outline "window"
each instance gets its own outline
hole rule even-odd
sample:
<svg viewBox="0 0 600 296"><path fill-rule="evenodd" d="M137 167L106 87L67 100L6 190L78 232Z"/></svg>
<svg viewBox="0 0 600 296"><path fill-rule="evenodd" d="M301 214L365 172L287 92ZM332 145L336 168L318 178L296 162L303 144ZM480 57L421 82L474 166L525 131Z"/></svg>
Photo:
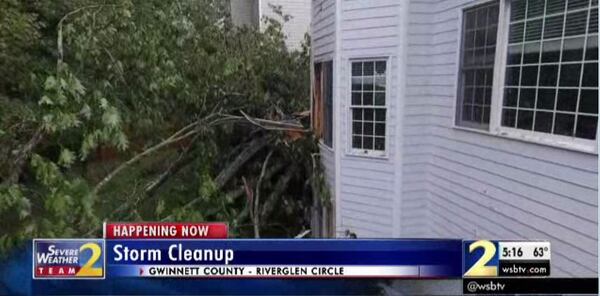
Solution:
<svg viewBox="0 0 600 296"><path fill-rule="evenodd" d="M464 11L461 66L459 78L459 87L456 121L457 125L479 128L487 128L489 124L493 81L493 70L495 58L499 8L497 0L495 2L479 6Z"/></svg>
<svg viewBox="0 0 600 296"><path fill-rule="evenodd" d="M387 64L386 60L366 60L364 61L355 61L351 62L351 96L350 100L351 118L351 129L352 133L351 146L353 151L365 154L381 154L385 151L386 143L386 70Z"/></svg>
<svg viewBox="0 0 600 296"><path fill-rule="evenodd" d="M501 2L495 1L465 9L463 13L463 27L461 47L461 58L457 100L456 125L487 130L500 134L562 146L583 147L586 151L596 146L598 111L598 0L507 0Z"/></svg>
<svg viewBox="0 0 600 296"><path fill-rule="evenodd" d="M317 137L321 139L323 143L329 147L332 147L333 137L333 86L333 72L332 61L317 63L314 66L314 78L315 80L313 86L313 108L312 112L313 128Z"/></svg>
<svg viewBox="0 0 600 296"><path fill-rule="evenodd" d="M509 30L501 125L505 127L585 139L595 139L598 116L598 18L597 1L581 0L565 0L527 1L512 1L510 13Z"/></svg>

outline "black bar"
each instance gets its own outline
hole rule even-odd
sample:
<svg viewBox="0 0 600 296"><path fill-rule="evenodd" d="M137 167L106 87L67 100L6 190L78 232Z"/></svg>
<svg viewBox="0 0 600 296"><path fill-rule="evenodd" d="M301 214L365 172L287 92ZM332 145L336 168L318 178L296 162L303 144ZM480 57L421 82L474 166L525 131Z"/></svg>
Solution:
<svg viewBox="0 0 600 296"><path fill-rule="evenodd" d="M514 260L500 260L499 264L498 275L501 276L550 276L550 264L549 260L540 261L542 260L535 261L533 260L530 261Z"/></svg>
<svg viewBox="0 0 600 296"><path fill-rule="evenodd" d="M597 295L599 290L598 285L598 278L465 278L463 281L463 294L534 294L540 293L549 294L588 294Z"/></svg>

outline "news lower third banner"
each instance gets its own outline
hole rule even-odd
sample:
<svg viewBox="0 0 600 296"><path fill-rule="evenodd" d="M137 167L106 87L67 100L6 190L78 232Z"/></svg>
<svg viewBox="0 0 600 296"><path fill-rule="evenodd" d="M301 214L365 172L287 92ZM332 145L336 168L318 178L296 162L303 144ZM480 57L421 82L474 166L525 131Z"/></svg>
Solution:
<svg viewBox="0 0 600 296"><path fill-rule="evenodd" d="M578 283L578 290L563 289L562 292L597 293L599 287L590 279L558 280L551 278L551 243L543 240L535 241L432 239L228 239L228 229L225 223L105 223L103 239L34 239L32 246L32 266L33 292L52 291L59 294L65 291L62 280L89 280L79 286L70 281L68 288L80 287L81 295L102 288L102 292L112 293L117 289L133 287L137 284L139 289L130 290L133 294L149 289L149 284L171 285L168 291L188 287L183 292L196 291L198 287L216 293L236 291L245 293L243 281L249 279L256 285L283 283L277 291L304 294L306 286L298 286L293 279L309 279L319 286L314 288L324 293L345 294L340 287L347 287L347 283L357 283L363 293L371 293L375 286L367 283L386 279L407 279L412 280L445 279L463 280L464 294L509 293L545 293L561 283ZM181 279L198 279L198 281L177 281ZM129 281L133 285L123 285L124 281ZM322 290L325 284L330 290Z"/></svg>
<svg viewBox="0 0 600 296"><path fill-rule="evenodd" d="M462 242L458 240L311 240L286 239L280 240L270 239L252 240L237 239L235 240L106 240L106 260L107 274L118 277L199 277L222 278L414 278L459 278L462 274Z"/></svg>
<svg viewBox="0 0 600 296"><path fill-rule="evenodd" d="M125 277L196 278L253 278L258 279L281 278L374 278L381 279L460 278L463 274L463 244L462 240L339 239L227 239L227 225L222 223L104 223L104 239L36 239L33 243L33 279L97 279Z"/></svg>

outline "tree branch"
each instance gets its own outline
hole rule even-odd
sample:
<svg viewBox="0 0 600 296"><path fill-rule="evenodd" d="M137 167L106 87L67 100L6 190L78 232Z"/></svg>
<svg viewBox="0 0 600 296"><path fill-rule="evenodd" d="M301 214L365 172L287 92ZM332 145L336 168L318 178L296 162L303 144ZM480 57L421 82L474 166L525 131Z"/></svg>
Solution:
<svg viewBox="0 0 600 296"><path fill-rule="evenodd" d="M7 178L3 183L3 185L14 183L17 183L26 161L28 158L32 150L42 141L44 133L41 127L36 130L34 134L30 139L23 147L16 157L13 164L10 175Z"/></svg>
<svg viewBox="0 0 600 296"><path fill-rule="evenodd" d="M273 154L273 151L270 151L263 163L261 171L256 187L255 192L256 192L254 200L253 220L254 226L254 232L255 238L260 238L260 213L259 209L260 197L260 189L269 161Z"/></svg>
<svg viewBox="0 0 600 296"><path fill-rule="evenodd" d="M214 116L210 115L205 118L194 122L186 126L175 133L165 140L151 147L136 155L127 161L121 164L115 169L100 181L94 188L92 192L95 195L108 183L118 174L123 170L140 160L146 156L164 147L177 142L188 137L198 133L201 130L197 129L192 129L201 123ZM188 133L182 134L187 131Z"/></svg>
<svg viewBox="0 0 600 296"><path fill-rule="evenodd" d="M268 141L266 137L254 138L248 145L247 148L242 151L236 158L233 162L228 165L225 169L223 169L215 179L215 183L219 189L223 187L235 174L239 169L245 163L268 144Z"/></svg>

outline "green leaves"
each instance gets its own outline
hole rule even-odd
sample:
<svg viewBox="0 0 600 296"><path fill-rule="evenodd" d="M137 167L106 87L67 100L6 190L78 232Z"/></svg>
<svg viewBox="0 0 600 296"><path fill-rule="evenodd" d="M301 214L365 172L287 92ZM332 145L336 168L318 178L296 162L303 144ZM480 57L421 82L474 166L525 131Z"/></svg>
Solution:
<svg viewBox="0 0 600 296"><path fill-rule="evenodd" d="M241 110L254 117L280 120L282 113L289 114L308 109L309 79L309 52L293 52L285 48L280 24L271 20L264 31L232 27L227 18L227 1L205 0L162 1L158 0L117 0L110 2L118 5L97 9L83 9L63 21L62 58L57 64L57 23L68 12L98 2L91 0L63 1L11 1L10 5L0 0L0 161L8 159L32 137L32 132L44 127L43 140L34 148L18 183L0 190L0 229L7 229L9 236L0 237L0 245L10 245L34 234L40 236L82 236L102 217L108 217L125 200L135 203L135 211L114 214L117 218L154 220L170 215L176 220L220 220L232 222L232 231L243 237L247 232L248 219L244 198L240 195L241 175L255 183L258 165L256 160L250 160L225 187L217 187L214 179L229 160L225 154L237 155L234 147L257 135L258 129L248 125L203 126L195 141L186 138L164 147L124 170L95 197L91 190L115 168L172 135L176 131L216 110L223 113L236 114ZM303 217L302 204L310 198L302 186L306 171L294 170L294 178L283 186L275 187L276 177L264 181L263 196L268 197L275 188L283 192L277 200L290 199L274 207L290 209L288 216ZM156 197L143 203L145 186L167 171L171 174L155 192ZM305 160L304 155L295 151L278 153L278 161L288 166ZM305 224L304 220L274 215L269 219L294 227ZM190 147L182 169L171 166L180 153ZM281 149L279 141L271 141L268 149ZM10 225L6 214L10 214L10 221L23 220L17 225ZM275 235L284 235L282 231L266 227ZM309 146L299 149L306 153L315 152ZM0 179L6 174L0 169ZM275 140L282 135L273 133ZM37 215L30 215L32 207Z"/></svg>
<svg viewBox="0 0 600 296"><path fill-rule="evenodd" d="M111 128L115 128L119 126L121 122L120 116L119 113L116 108L112 107L106 107L104 112L102 116L102 121L105 126Z"/></svg>
<svg viewBox="0 0 600 296"><path fill-rule="evenodd" d="M69 168L74 162L76 158L74 154L71 150L64 148L61 151L58 161L59 165Z"/></svg>

